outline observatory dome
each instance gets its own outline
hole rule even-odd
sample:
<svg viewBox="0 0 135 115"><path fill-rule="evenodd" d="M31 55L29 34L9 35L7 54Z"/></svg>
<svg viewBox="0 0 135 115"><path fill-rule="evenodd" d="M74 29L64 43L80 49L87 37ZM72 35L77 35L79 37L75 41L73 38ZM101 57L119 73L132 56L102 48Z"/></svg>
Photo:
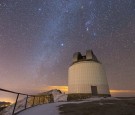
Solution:
<svg viewBox="0 0 135 115"><path fill-rule="evenodd" d="M89 94L95 96L101 95L102 96L110 96L109 88L106 76L105 71L101 63L102 62L99 62L97 58L94 54L92 50L88 50L87 52L86 50L86 55L84 56L82 56L80 52L74 53L73 57L73 61L72 64L69 68L68 75L68 93L71 94Z"/></svg>

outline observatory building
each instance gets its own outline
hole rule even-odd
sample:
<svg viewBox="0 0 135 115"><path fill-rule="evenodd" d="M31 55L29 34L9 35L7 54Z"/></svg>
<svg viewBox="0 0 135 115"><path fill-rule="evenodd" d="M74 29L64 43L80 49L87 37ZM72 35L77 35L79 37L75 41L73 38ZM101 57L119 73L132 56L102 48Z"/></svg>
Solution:
<svg viewBox="0 0 135 115"><path fill-rule="evenodd" d="M71 94L85 94L93 96L110 96L109 88L105 72L101 63L102 62L99 62L97 58L94 54L92 50L88 50L87 52L86 50L86 55L84 56L82 56L80 52L74 53L73 57L73 61L71 66L69 67L68 76L68 93Z"/></svg>

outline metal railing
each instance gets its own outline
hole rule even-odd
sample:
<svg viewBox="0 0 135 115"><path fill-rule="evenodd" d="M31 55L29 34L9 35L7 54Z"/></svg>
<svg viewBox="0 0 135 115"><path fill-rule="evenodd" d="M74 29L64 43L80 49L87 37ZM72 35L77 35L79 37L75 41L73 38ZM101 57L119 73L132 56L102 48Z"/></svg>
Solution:
<svg viewBox="0 0 135 115"><path fill-rule="evenodd" d="M15 115L19 113L20 113L20 112L32 107L43 104L53 102L53 98L52 95L47 94L49 95L45 94L47 95L30 95L22 93L15 92L13 91L7 90L0 88L0 91L6 92L14 94L16 94L16 97L15 102L16 103L12 104L13 108L11 115ZM25 101L24 108L16 112L15 113L18 102L19 96L23 96L21 95L25 96L27 97L22 99L25 99L22 101ZM30 99L30 101L27 100ZM29 103L29 107L28 105Z"/></svg>

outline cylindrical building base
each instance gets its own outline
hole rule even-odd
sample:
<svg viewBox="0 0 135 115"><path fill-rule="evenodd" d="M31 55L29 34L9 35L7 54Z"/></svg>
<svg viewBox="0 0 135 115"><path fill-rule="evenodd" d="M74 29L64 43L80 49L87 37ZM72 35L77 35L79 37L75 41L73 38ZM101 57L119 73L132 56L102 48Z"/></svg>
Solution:
<svg viewBox="0 0 135 115"><path fill-rule="evenodd" d="M102 64L97 62L91 61L81 61L76 63L71 66L70 65L68 76L69 74L68 79L68 89L69 87L68 93L71 94L90 94L94 96L99 95L110 95L109 88L107 81L107 80L104 69L103 70Z"/></svg>

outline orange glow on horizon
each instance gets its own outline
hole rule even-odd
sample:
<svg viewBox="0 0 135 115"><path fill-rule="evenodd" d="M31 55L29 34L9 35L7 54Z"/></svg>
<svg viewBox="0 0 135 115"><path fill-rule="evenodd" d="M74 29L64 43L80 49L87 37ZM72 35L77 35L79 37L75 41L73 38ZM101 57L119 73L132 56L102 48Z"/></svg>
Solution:
<svg viewBox="0 0 135 115"><path fill-rule="evenodd" d="M54 89L58 89L62 91L63 92L67 93L68 91L68 86L50 86L46 87L45 88L43 87L41 88L41 92L48 91Z"/></svg>
<svg viewBox="0 0 135 115"><path fill-rule="evenodd" d="M14 103L14 100L11 98L0 98L0 102L7 102Z"/></svg>
<svg viewBox="0 0 135 115"><path fill-rule="evenodd" d="M63 92L68 93L68 86L49 86L45 89L46 88L41 88L43 92L43 89L45 91L46 89L46 91L54 89L58 89L62 91ZM112 89L110 91L111 94L118 93L131 93L135 94L135 90L118 90L114 89L116 90Z"/></svg>
<svg viewBox="0 0 135 115"><path fill-rule="evenodd" d="M135 93L135 90L110 90L110 93Z"/></svg>
<svg viewBox="0 0 135 115"><path fill-rule="evenodd" d="M115 96L119 96L120 95L124 96L124 94L127 94L127 96L131 96L128 94L133 94L134 97L135 95L135 90L118 90L114 89L116 90L112 89L110 91L111 95ZM46 88L46 86L38 89L40 89L40 92L45 92L53 89L57 89L61 90L61 91L66 93L67 95L68 91L68 86L47 86ZM10 98L0 97L0 101L2 102L3 101L13 103L15 102L15 99L14 98Z"/></svg>

